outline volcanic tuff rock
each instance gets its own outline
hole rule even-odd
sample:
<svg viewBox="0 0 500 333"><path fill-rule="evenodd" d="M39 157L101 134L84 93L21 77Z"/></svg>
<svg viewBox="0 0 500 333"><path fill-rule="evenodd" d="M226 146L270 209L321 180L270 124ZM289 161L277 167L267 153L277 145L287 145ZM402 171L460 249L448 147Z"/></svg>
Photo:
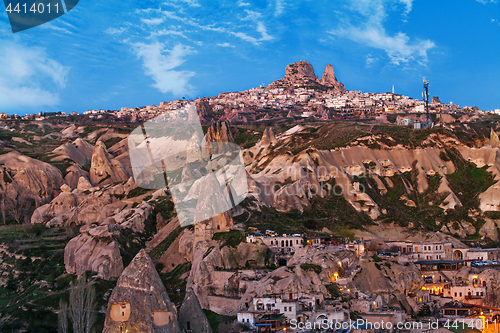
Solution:
<svg viewBox="0 0 500 333"><path fill-rule="evenodd" d="M92 154L90 173L90 182L94 185L105 185L127 180L130 176L124 165L107 152L104 142L98 141Z"/></svg>
<svg viewBox="0 0 500 333"><path fill-rule="evenodd" d="M197 333L212 333L211 327L201 307L198 298L191 288L187 288L186 295L179 312L178 321L181 331L190 330Z"/></svg>
<svg viewBox="0 0 500 333"><path fill-rule="evenodd" d="M27 156L23 155L16 151L14 151L0 155L0 166L8 176L2 178L3 188L8 195L16 195L21 192L34 197L37 202L41 202L49 200L56 196L63 181L61 172L55 167L39 160L33 159ZM5 179L10 181L4 182Z"/></svg>
<svg viewBox="0 0 500 333"><path fill-rule="evenodd" d="M209 143L210 142L225 142L234 143L234 138L233 138L229 123L225 121L212 122L205 135L205 142Z"/></svg>
<svg viewBox="0 0 500 333"><path fill-rule="evenodd" d="M342 93L346 91L344 86L342 83L338 82L335 76L333 68L331 65L327 65L321 80L318 79L311 64L304 60L302 61L293 63L288 65L286 69L285 77L270 84L270 86L293 88L305 87L306 88L315 88L323 87L327 89L332 89L338 93Z"/></svg>
<svg viewBox="0 0 500 333"><path fill-rule="evenodd" d="M360 268L353 280L354 285L362 292L368 294L381 294L404 293L420 289L424 283L423 279L419 272L413 264L404 267L396 262L391 261L389 266L367 260L363 260L358 263Z"/></svg>
<svg viewBox="0 0 500 333"><path fill-rule="evenodd" d="M76 165L71 165L71 166L67 168L68 173L66 175L64 179L66 183L67 184L73 189L77 188L81 178L86 179L88 182L89 174L89 173L78 166Z"/></svg>
<svg viewBox="0 0 500 333"><path fill-rule="evenodd" d="M58 147L51 152L59 156L57 156L51 159L53 161L63 161L68 159L74 161L77 165L83 166L90 162L94 146L90 144L86 141L78 137L74 142L68 142Z"/></svg>
<svg viewBox="0 0 500 333"><path fill-rule="evenodd" d="M157 272L151 259L144 250L140 250L118 279L117 284L109 299L103 333L122 333L124 328L131 333L180 333L180 329L177 321L177 312L170 300L168 296L165 288Z"/></svg>
<svg viewBox="0 0 500 333"><path fill-rule="evenodd" d="M205 117L209 115L212 111L212 107L209 104L206 98L200 98L195 100L195 105L196 109L201 117Z"/></svg>
<svg viewBox="0 0 500 333"><path fill-rule="evenodd" d="M304 210L312 196L324 197L326 191L333 192L328 183L325 189L319 185L335 178L336 189L341 188L342 195L356 210L366 212L373 220L379 216L384 207L379 207L369 195L363 191L359 182L353 181L354 176L362 177L369 172L379 191L385 193L394 186L390 178L394 175L416 170L416 188L405 187L406 193L401 196L401 200L409 197L411 191L425 192L429 188L428 177L438 174L441 178L436 192L445 197L439 207L445 210L453 209L462 205L458 197L452 190L446 176L455 172L455 165L449 160L441 159L445 146L453 145L464 158L479 167L487 166L497 181L500 179L500 154L498 149L486 146L479 148L472 148L462 144L452 137L439 134L431 134L421 145L425 147L409 148L400 145L386 146L382 149L374 149L364 145L375 142L381 138L373 135L360 138L352 142L350 146L328 150L317 150L312 147L295 155L286 151L293 135L307 129L302 126L296 126L276 137L276 143L272 150L268 150L262 142L267 141L265 132L262 140L252 147L243 151L243 158L247 171L252 174L249 178L249 197L253 198L253 204L271 206L281 211L293 209ZM480 204L479 208L483 211L500 211L500 182L496 182L484 192L479 195ZM451 225L443 226L443 232L457 232L462 235L470 234L476 231L474 226L464 223L459 230L452 229ZM276 156L271 152L285 151ZM387 142L395 139L386 136ZM365 167L371 163L370 171ZM412 201L406 200L407 204L411 205Z"/></svg>
<svg viewBox="0 0 500 333"><path fill-rule="evenodd" d="M341 82L338 82L335 76L334 70L332 65L328 64L325 69L323 73L322 80L321 78L320 83L326 86L330 86L334 88L338 93L344 93L346 90L344 86Z"/></svg>
<svg viewBox="0 0 500 333"><path fill-rule="evenodd" d="M123 265L122 258L120 254L119 245L114 241L110 241L112 235L119 231L116 226L104 226L97 230L87 229L83 230L82 234L70 240L65 248L65 252L64 259L66 271L71 274L80 274L86 271L92 271L97 272L99 277L107 280L118 277L123 270Z"/></svg>

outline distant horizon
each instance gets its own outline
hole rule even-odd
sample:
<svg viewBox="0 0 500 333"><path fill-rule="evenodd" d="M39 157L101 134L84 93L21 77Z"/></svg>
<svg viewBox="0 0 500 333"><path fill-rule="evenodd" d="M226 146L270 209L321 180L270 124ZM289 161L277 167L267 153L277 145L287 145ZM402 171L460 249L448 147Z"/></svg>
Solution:
<svg viewBox="0 0 500 333"><path fill-rule="evenodd" d="M90 109L116 109L156 104L162 101L208 97L227 92L242 91L268 84L284 76L286 65L305 59L320 73L330 63L339 81L349 90L378 93L391 91L393 85L399 94L420 100L423 78L430 79L430 96L438 96L443 103L453 103L462 106L477 106L482 110L489 111L500 108L500 96L497 91L500 86L500 44L491 42L500 39L499 3L495 0L466 0L458 5L450 0L433 3L431 8L424 2L413 0L377 0L295 1L291 4L286 0L219 2L207 2L200 0L168 0L163 2L129 0L100 3L82 0L73 10L53 21L15 34L11 31L6 12L0 13L0 112L23 115L41 112L83 112Z"/></svg>

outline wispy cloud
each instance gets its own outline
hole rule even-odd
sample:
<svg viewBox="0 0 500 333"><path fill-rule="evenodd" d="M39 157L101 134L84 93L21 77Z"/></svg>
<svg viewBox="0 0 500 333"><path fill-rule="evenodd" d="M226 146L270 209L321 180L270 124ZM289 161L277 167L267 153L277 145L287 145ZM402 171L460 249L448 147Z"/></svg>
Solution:
<svg viewBox="0 0 500 333"><path fill-rule="evenodd" d="M127 29L125 27L115 28L109 27L111 28L106 29L105 32L106 33L110 35L119 35L126 31Z"/></svg>
<svg viewBox="0 0 500 333"><path fill-rule="evenodd" d="M0 67L2 70L0 73L0 104L5 109L22 107L31 108L44 107L57 105L60 101L59 96L59 90L66 87L67 76L69 68L62 65L49 57L43 48L37 47L28 47L13 41L4 41L0 42Z"/></svg>
<svg viewBox="0 0 500 333"><path fill-rule="evenodd" d="M497 1L499 0L475 0L478 2L482 4L495 3L499 2Z"/></svg>
<svg viewBox="0 0 500 333"><path fill-rule="evenodd" d="M164 16L159 18L155 18L151 19L142 18L141 21L146 24L151 25L158 25L164 22L165 20Z"/></svg>
<svg viewBox="0 0 500 333"><path fill-rule="evenodd" d="M184 29L186 29L186 25L192 27L205 31L215 32L227 34L238 38L244 41L257 45L263 42L275 39L272 35L268 33L267 29L263 22L264 19L261 13L251 10L245 9L242 16L237 20L232 21L228 20L224 20L212 22L201 21L190 16L184 15L182 11L177 12L169 10L165 10L160 8L147 8L149 9L135 10L137 14L147 15L147 17L142 17L140 21L156 22L157 19L166 19L178 21L184 25ZM256 37L254 31L258 34Z"/></svg>
<svg viewBox="0 0 500 333"><path fill-rule="evenodd" d="M42 29L53 30L58 32L62 32L70 34L72 34L72 32L66 28L61 27L57 25L52 22L48 22L40 26Z"/></svg>
<svg viewBox="0 0 500 333"><path fill-rule="evenodd" d="M276 0L275 10L274 15L276 17L280 15L284 12L284 8L286 4L284 0Z"/></svg>
<svg viewBox="0 0 500 333"><path fill-rule="evenodd" d="M184 4L186 4L190 6L191 7L201 7L201 6L197 1L193 0L170 0L163 3L167 5L172 5L177 7L181 7Z"/></svg>
<svg viewBox="0 0 500 333"><path fill-rule="evenodd" d="M179 44L175 46L170 50L165 49L163 45L158 42L154 42L150 44L138 43L133 44L133 50L138 58L142 60L146 75L150 76L155 82L153 86L164 93L171 93L177 96L189 93L193 88L189 81L195 73L191 71L174 70L184 63L186 55L193 53L192 48Z"/></svg>
<svg viewBox="0 0 500 333"><path fill-rule="evenodd" d="M235 46L227 42L223 43L217 43L218 46L225 47L229 47L234 48Z"/></svg>
<svg viewBox="0 0 500 333"><path fill-rule="evenodd" d="M393 35L389 35L384 27L384 22L387 16L387 11L388 1L380 0L353 0L350 6L350 10L363 16L362 22L357 25L353 24L349 19L344 19L342 26L329 32L338 37L349 39L363 45L373 48L385 51L389 58L392 64L399 65L403 64L408 65L412 60L424 65L428 60L428 51L436 46L431 40L411 40L409 36L403 32L399 32ZM412 0L399 0L399 2L405 5L406 9L403 15L404 20L412 8Z"/></svg>
<svg viewBox="0 0 500 333"><path fill-rule="evenodd" d="M375 57L370 54L369 53L366 57L366 63L367 67L372 67L370 66L378 61L378 58Z"/></svg>

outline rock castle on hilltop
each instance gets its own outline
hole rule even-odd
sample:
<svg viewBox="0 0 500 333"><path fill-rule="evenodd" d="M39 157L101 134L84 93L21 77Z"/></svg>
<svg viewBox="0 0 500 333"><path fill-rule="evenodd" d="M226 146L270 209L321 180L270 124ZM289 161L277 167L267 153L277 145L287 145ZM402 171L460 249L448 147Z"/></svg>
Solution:
<svg viewBox="0 0 500 333"><path fill-rule="evenodd" d="M316 75L313 66L308 62L304 60L287 65L284 78L274 82L269 86L293 88L313 88L325 90L332 90L337 93L344 93L346 90L343 84L336 79L332 64L327 65L320 80Z"/></svg>

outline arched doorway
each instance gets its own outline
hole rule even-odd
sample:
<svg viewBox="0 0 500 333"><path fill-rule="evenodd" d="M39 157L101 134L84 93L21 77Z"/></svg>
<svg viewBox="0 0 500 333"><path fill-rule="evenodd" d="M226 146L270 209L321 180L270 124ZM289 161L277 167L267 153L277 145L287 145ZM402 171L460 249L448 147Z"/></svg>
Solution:
<svg viewBox="0 0 500 333"><path fill-rule="evenodd" d="M453 256L455 260L463 260L463 255L461 251L457 250L455 250Z"/></svg>

